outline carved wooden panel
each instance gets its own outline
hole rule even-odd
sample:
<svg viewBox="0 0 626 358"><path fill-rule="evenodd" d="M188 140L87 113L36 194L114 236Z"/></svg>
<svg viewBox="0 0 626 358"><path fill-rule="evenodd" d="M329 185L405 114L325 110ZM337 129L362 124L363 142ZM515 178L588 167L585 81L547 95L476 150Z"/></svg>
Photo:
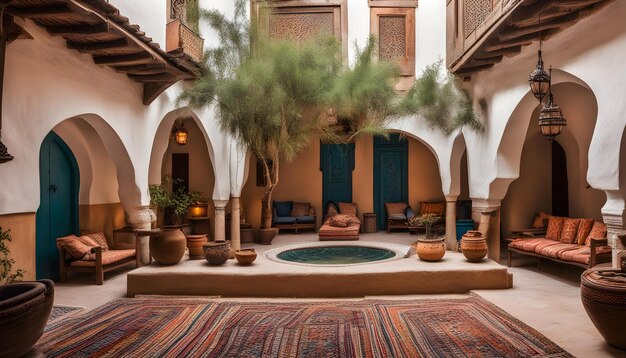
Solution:
<svg viewBox="0 0 626 358"><path fill-rule="evenodd" d="M464 33L465 37L469 36L480 24L482 24L491 12L492 10L492 0L465 0L463 8L464 28Z"/></svg>
<svg viewBox="0 0 626 358"><path fill-rule="evenodd" d="M170 7L170 18L174 19L178 19L182 21L184 23L186 23L187 19L186 8L186 4L185 0L171 0Z"/></svg>
<svg viewBox="0 0 626 358"><path fill-rule="evenodd" d="M395 62L400 68L402 76L413 76L415 73L415 8L393 8L377 7L371 9L370 30L378 38L379 44L379 58Z"/></svg>
<svg viewBox="0 0 626 358"><path fill-rule="evenodd" d="M271 13L269 20L269 34L270 38L300 41L306 41L325 34L331 35L335 33L335 17L333 12L312 12L305 11L301 12L277 13Z"/></svg>

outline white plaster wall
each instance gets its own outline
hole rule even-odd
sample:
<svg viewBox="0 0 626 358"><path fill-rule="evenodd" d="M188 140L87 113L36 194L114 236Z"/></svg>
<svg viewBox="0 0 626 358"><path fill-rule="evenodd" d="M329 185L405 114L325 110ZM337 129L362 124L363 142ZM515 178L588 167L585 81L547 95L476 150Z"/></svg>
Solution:
<svg viewBox="0 0 626 358"><path fill-rule="evenodd" d="M128 17L131 24L136 24L140 26L143 31L164 49L165 49L166 30L165 26L168 18L168 4L167 0L108 0L112 5L117 7L122 15Z"/></svg>

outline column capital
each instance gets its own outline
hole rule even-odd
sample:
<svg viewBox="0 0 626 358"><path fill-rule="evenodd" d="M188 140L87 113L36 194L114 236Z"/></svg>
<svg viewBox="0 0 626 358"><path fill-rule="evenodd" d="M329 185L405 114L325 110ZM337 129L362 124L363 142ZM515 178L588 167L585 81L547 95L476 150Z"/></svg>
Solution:
<svg viewBox="0 0 626 358"><path fill-rule="evenodd" d="M129 224L130 224L134 227L142 227L146 224L150 224L157 220L155 212L150 208L152 207L145 205L147 206L137 206L128 212L127 211Z"/></svg>
<svg viewBox="0 0 626 358"><path fill-rule="evenodd" d="M218 210L224 210L229 201L230 200L222 200L214 199L213 201L215 209Z"/></svg>
<svg viewBox="0 0 626 358"><path fill-rule="evenodd" d="M456 202L458 198L459 195L445 195L446 202Z"/></svg>

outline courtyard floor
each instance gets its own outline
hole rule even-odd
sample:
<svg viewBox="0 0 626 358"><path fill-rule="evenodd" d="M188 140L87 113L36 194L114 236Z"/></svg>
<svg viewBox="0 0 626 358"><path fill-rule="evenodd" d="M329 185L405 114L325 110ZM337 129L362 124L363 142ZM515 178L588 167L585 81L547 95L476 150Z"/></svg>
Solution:
<svg viewBox="0 0 626 358"><path fill-rule="evenodd" d="M579 278L583 269L549 262L543 263L539 272L534 259L515 256L514 267L508 269L513 275L513 288L497 290L476 290L472 292L481 296L537 330L575 356L580 357L626 357L626 352L615 349L607 345L586 314L580 299ZM79 306L90 310L112 300L126 296L127 288L127 271L122 271L106 274L104 285L100 286L95 285L93 275L83 274L75 274L69 277L69 282L56 284L55 305ZM244 247L254 247L260 252L264 252L269 248L305 242L317 241L317 235L312 233L302 233L298 235L282 234L277 237L271 247L265 247L258 245L244 245ZM386 242L409 245L416 240L416 236L401 232L392 234L380 232L375 234L363 234L360 241ZM460 295L403 295L399 296L366 296L361 299L401 299L458 297ZM291 301L298 300L315 301L315 299L271 298L220 298L224 300L266 301ZM507 260L504 252L502 262Z"/></svg>

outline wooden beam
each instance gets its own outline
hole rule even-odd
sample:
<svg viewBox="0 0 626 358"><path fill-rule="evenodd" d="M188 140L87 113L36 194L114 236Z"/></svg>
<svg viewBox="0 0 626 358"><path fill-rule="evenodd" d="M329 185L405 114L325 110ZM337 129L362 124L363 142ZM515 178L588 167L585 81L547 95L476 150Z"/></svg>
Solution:
<svg viewBox="0 0 626 358"><path fill-rule="evenodd" d="M580 20L581 16L580 11L556 18L550 21L544 22L530 26L515 28L510 28L504 31L500 34L498 36L499 41L505 42L527 35L553 29L559 29L562 27L568 26Z"/></svg>
<svg viewBox="0 0 626 358"><path fill-rule="evenodd" d="M133 72L137 71L137 72L149 70L153 70L160 69L162 70L166 68L166 65L160 62L156 63L151 63L135 65L130 65L112 66L116 71L129 72Z"/></svg>
<svg viewBox="0 0 626 358"><path fill-rule="evenodd" d="M488 52L505 48L521 45L528 45L534 41L539 40L541 36L544 40L556 33L558 29L552 29L544 31L539 32L539 31L521 36L511 40L507 41L499 41L496 39L491 40L488 44L486 44L484 49Z"/></svg>
<svg viewBox="0 0 626 358"><path fill-rule="evenodd" d="M149 105L163 92L168 88L176 82L174 81L170 82L166 82L146 83L144 84L143 99L143 105Z"/></svg>
<svg viewBox="0 0 626 358"><path fill-rule="evenodd" d="M492 68L495 65L491 64L484 64L486 65L482 65L467 67L461 67L458 71L454 72L455 75L463 77L464 76L469 76L474 73Z"/></svg>
<svg viewBox="0 0 626 358"><path fill-rule="evenodd" d="M53 35L65 36L74 35L88 35L105 33L109 31L108 23L101 23L94 25L75 25L53 26L47 27L48 32Z"/></svg>
<svg viewBox="0 0 626 358"><path fill-rule="evenodd" d="M76 50L84 52L95 51L124 48L129 46L128 41L124 38L107 41L83 42L69 41L67 43L67 47L70 49Z"/></svg>
<svg viewBox="0 0 626 358"><path fill-rule="evenodd" d="M522 49L522 45L517 45L515 46L509 47L491 51L486 51L480 50L476 52L475 59L483 59L501 55L508 57L515 55L520 53Z"/></svg>
<svg viewBox="0 0 626 358"><path fill-rule="evenodd" d="M480 59L475 57L469 61L466 65L467 66L472 67L484 65L492 65L501 62L504 56L500 55L498 56L486 57L480 58Z"/></svg>
<svg viewBox="0 0 626 358"><path fill-rule="evenodd" d="M162 72L163 73L147 75L142 75L128 74L128 77L133 80L139 82L147 83L150 82L172 82L176 77L176 76L170 73L166 73Z"/></svg>
<svg viewBox="0 0 626 358"><path fill-rule="evenodd" d="M131 65L140 64L144 64L156 61L150 53L146 52L140 52L138 53L125 55L105 56L94 56L94 60L96 64L100 64L112 66Z"/></svg>
<svg viewBox="0 0 626 358"><path fill-rule="evenodd" d="M39 6L17 7L9 7L4 10L11 15L30 19L64 15L72 15L73 11L65 4L54 4L56 5Z"/></svg>

